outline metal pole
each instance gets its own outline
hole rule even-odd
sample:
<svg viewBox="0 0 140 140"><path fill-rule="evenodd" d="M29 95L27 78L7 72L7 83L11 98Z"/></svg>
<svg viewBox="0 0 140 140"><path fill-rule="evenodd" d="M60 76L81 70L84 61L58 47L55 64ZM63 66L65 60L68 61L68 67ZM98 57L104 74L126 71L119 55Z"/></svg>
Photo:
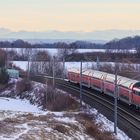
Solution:
<svg viewBox="0 0 140 140"><path fill-rule="evenodd" d="M8 53L9 55L8 48L6 48L7 58L6 59L5 68L8 69L8 64L9 57Z"/></svg>
<svg viewBox="0 0 140 140"><path fill-rule="evenodd" d="M46 100L46 106L45 110L47 107L47 98L48 100L47 96L48 98L47 92L48 88L47 90L48 85L48 81L46 79L46 94L45 92Z"/></svg>
<svg viewBox="0 0 140 140"><path fill-rule="evenodd" d="M117 134L117 67L115 63L115 84L114 97L115 102L114 105L114 133Z"/></svg>
<svg viewBox="0 0 140 140"><path fill-rule="evenodd" d="M82 62L81 60L80 67L80 105L82 108Z"/></svg>
<svg viewBox="0 0 140 140"><path fill-rule="evenodd" d="M97 66L97 70L99 70L99 57L97 55L96 64Z"/></svg>
<svg viewBox="0 0 140 140"><path fill-rule="evenodd" d="M53 87L55 87L55 63L54 65L55 61L55 56L53 56Z"/></svg>
<svg viewBox="0 0 140 140"><path fill-rule="evenodd" d="M28 51L28 68L27 72L28 70L27 75L27 80L29 80L29 73L30 67L29 69L30 65L30 57L29 48Z"/></svg>
<svg viewBox="0 0 140 140"><path fill-rule="evenodd" d="M63 57L63 81L65 78L65 57Z"/></svg>

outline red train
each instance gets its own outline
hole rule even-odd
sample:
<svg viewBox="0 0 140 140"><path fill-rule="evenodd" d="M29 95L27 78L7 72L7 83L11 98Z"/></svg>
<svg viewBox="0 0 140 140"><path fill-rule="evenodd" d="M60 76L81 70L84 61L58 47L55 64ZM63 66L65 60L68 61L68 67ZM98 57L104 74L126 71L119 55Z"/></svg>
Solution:
<svg viewBox="0 0 140 140"><path fill-rule="evenodd" d="M114 96L115 82L115 75L100 71L92 70L84 70L86 71L82 72L82 85L87 86L87 87L95 89L100 91L111 96ZM130 105L134 105L138 107L140 107L140 81L130 79L125 77L119 76L117 76L117 80L118 90L117 95L118 99L119 99L124 102ZM76 83L80 83L80 71L76 69L72 69L68 70L68 80L71 82Z"/></svg>

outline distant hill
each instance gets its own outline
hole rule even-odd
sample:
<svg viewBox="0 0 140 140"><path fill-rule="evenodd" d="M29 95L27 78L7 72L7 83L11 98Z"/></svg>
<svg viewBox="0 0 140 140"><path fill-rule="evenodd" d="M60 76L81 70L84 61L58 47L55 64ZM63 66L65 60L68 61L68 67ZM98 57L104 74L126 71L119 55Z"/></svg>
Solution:
<svg viewBox="0 0 140 140"><path fill-rule="evenodd" d="M73 42L78 40L89 41L95 43L99 43L103 44L110 40L112 40L115 38L121 39L122 38L129 36L133 36L140 35L140 30L108 30L98 31L86 32L78 31L80 32L74 31L69 31L65 32L52 30L50 31L37 32L33 31L22 31L14 32L8 29L2 28L0 28L0 39L3 40L11 40L22 39L27 41L27 40L33 43L36 42L38 43L39 41L45 43L52 43L56 42L61 41L68 43Z"/></svg>
<svg viewBox="0 0 140 140"><path fill-rule="evenodd" d="M115 39L117 40L113 40L109 42L104 45L104 48L109 49L135 49L140 48L140 36L136 36L134 37L127 37L119 40Z"/></svg>
<svg viewBox="0 0 140 140"><path fill-rule="evenodd" d="M77 41L76 39L15 39L17 38L13 39L0 39L0 46L1 48L5 48L7 47L12 48L16 47L21 48L26 46L31 47L35 47L46 48L44 47L53 48L62 48L66 47L71 48L77 48L100 49L135 49L140 49L140 36L131 36L133 37L128 37L120 39L114 39L108 42L100 40L81 40ZM5 29L0 29L0 35L4 34L9 33L9 31Z"/></svg>

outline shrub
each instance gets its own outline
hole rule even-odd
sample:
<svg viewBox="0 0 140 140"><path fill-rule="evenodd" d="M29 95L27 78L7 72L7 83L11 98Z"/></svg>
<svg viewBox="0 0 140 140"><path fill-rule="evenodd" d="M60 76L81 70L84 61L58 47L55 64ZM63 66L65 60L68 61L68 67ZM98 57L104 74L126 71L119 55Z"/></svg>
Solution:
<svg viewBox="0 0 140 140"><path fill-rule="evenodd" d="M66 134L68 134L69 131L68 128L61 124L60 126L60 124L56 124L54 128L54 130L56 130L61 133Z"/></svg>
<svg viewBox="0 0 140 140"><path fill-rule="evenodd" d="M26 91L30 91L32 87L32 86L30 81L26 79L23 79L19 81L16 83L16 90L17 94L19 94Z"/></svg>
<svg viewBox="0 0 140 140"><path fill-rule="evenodd" d="M71 109L71 110L75 109L79 106L77 101L76 101L70 96L66 94L62 93L62 92L55 89L54 90L52 86L48 86L47 89L46 99L46 103L47 109L54 111L60 111L67 110Z"/></svg>
<svg viewBox="0 0 140 140"><path fill-rule="evenodd" d="M93 119L93 117L86 113L79 113L79 117L78 115L77 120L85 126L86 133L92 136L97 140L118 140L114 137L113 133L110 132L105 130L103 131L101 130L102 124L96 124Z"/></svg>
<svg viewBox="0 0 140 140"><path fill-rule="evenodd" d="M0 50L0 67L4 67L6 63L7 57L6 51L5 51L1 49Z"/></svg>
<svg viewBox="0 0 140 140"><path fill-rule="evenodd" d="M0 71L0 84L7 84L9 80L9 76L5 68L1 68Z"/></svg>

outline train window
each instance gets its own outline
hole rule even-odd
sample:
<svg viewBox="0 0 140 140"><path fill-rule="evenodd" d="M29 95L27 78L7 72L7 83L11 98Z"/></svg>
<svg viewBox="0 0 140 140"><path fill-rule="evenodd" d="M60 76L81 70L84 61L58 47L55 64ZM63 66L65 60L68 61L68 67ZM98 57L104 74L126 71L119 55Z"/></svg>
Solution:
<svg viewBox="0 0 140 140"><path fill-rule="evenodd" d="M140 92L136 91L134 91L134 94L138 95L139 96L140 96Z"/></svg>
<svg viewBox="0 0 140 140"><path fill-rule="evenodd" d="M138 83L134 84L134 87L140 87L140 82L136 82Z"/></svg>

